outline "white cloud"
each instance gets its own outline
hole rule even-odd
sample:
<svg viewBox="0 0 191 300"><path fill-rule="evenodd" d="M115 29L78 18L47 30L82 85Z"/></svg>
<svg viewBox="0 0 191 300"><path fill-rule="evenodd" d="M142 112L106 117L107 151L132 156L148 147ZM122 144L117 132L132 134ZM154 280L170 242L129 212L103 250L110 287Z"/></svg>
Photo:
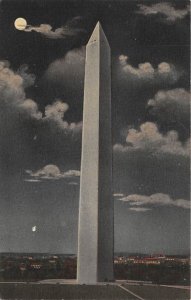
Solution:
<svg viewBox="0 0 191 300"><path fill-rule="evenodd" d="M145 208L137 207L139 208L135 207L131 207L128 209L133 211L140 212L144 212L152 210L149 208Z"/></svg>
<svg viewBox="0 0 191 300"><path fill-rule="evenodd" d="M38 182L42 182L40 180L36 179L24 179L25 182L36 182L34 183Z"/></svg>
<svg viewBox="0 0 191 300"><path fill-rule="evenodd" d="M190 207L190 201L182 199L179 199L173 200L169 195L161 193L156 193L158 194L152 194L151 196L139 195L137 194L129 195L125 197L118 199L125 202L130 202L128 203L132 206L143 206L147 205L154 206L171 206L180 207L184 209L189 209Z"/></svg>
<svg viewBox="0 0 191 300"><path fill-rule="evenodd" d="M27 170L27 173L31 175L30 176L37 178L50 179L48 178L53 179L51 178L57 179L61 177L62 175L59 169L56 165L48 165L42 168L43 169L38 170L35 172L33 172L29 170Z"/></svg>
<svg viewBox="0 0 191 300"><path fill-rule="evenodd" d="M46 161L55 163L55 153L57 153L57 159L61 165L65 160L70 159L74 155L77 161L80 158L82 122L69 122L65 120L65 114L68 108L68 104L60 99L55 99L55 102L52 103L43 108L43 113L39 110L37 102L32 99L27 98L25 88L33 83L30 77L24 78L18 72L11 69L7 61L0 61L0 141L1 146L0 151L2 157L11 157L9 164L14 165L17 169L21 165L27 165L31 167L31 163L36 157L39 164L43 159ZM25 180L32 179L40 179L30 176L26 176ZM4 161L5 169L7 163ZM30 155L32 160L28 160ZM37 151L38 153L37 158L36 156Z"/></svg>
<svg viewBox="0 0 191 300"><path fill-rule="evenodd" d="M37 103L30 99L26 99L21 105L20 103L20 108L23 108L25 112L29 114L30 116L35 118L36 119L42 119L42 113L38 110L38 106Z"/></svg>
<svg viewBox="0 0 191 300"><path fill-rule="evenodd" d="M125 195L121 193L116 193L114 194L113 195L113 196L118 198L119 197L123 197Z"/></svg>
<svg viewBox="0 0 191 300"><path fill-rule="evenodd" d="M140 125L140 129L129 129L126 140L127 144L125 146L118 144L114 145L114 151L119 152L125 152L137 150L146 150L152 154L156 153L165 153L175 155L185 156L189 156L190 152L190 142L189 140L184 144L179 141L177 132L173 130L168 132L164 135L160 133L156 124L151 122L147 122Z"/></svg>
<svg viewBox="0 0 191 300"><path fill-rule="evenodd" d="M5 61L0 61L0 101L1 113L3 113L4 109L8 110L12 114L17 113L22 114L36 120L56 126L61 129L68 133L81 133L82 127L82 122L76 123L69 123L64 120L64 114L69 108L68 104L59 99L58 99L53 103L45 107L45 112L43 117L41 110L40 112L38 108L38 104L34 100L26 98L25 89L27 87L34 83L34 78L33 74L28 73L28 67L26 66L20 68L21 71L15 72L9 68L9 62Z"/></svg>
<svg viewBox="0 0 191 300"><path fill-rule="evenodd" d="M126 78L128 80L151 83L155 82L156 83L164 82L173 83L177 81L181 76L182 72L177 71L174 65L166 62L161 62L155 69L150 62L146 62L138 64L138 67L134 67L129 63L128 62L128 56L122 55L119 56L119 61L121 73L125 79Z"/></svg>
<svg viewBox="0 0 191 300"><path fill-rule="evenodd" d="M0 64L0 105L1 107L5 107L9 109L25 113L36 119L42 118L42 114L39 110L38 112L38 107L36 103L31 99L27 99L26 96L24 88L25 88L25 84L26 80L20 75L11 70L7 61L1 61Z"/></svg>
<svg viewBox="0 0 191 300"><path fill-rule="evenodd" d="M189 122L190 102L190 93L184 89L182 88L175 88L177 89L165 90L161 90L157 92L153 99L149 99L148 103L148 107L150 108L149 112L154 115L157 115L158 119L165 120L169 122L178 122L180 123Z"/></svg>
<svg viewBox="0 0 191 300"><path fill-rule="evenodd" d="M59 100L57 100L57 101L50 105L47 105L45 108L45 115L44 120L53 121L59 125L59 127L64 128L64 129L68 128L68 123L64 121L63 120L65 112L67 111L69 107L67 103L62 102Z"/></svg>
<svg viewBox="0 0 191 300"><path fill-rule="evenodd" d="M52 164L44 166L42 169L36 170L38 171L33 172L30 170L26 170L26 173L31 177L33 177L38 180L39 179L45 179L56 180L64 178L72 179L80 176L80 171L78 170L69 170L65 172L61 172L59 168L55 165Z"/></svg>
<svg viewBox="0 0 191 300"><path fill-rule="evenodd" d="M7 102L13 98L14 98L17 103L20 99L23 100L25 96L24 94L23 87L23 81L22 77L14 73L9 67L9 62L7 61L0 61L0 88L1 98L6 98L7 100Z"/></svg>
<svg viewBox="0 0 191 300"><path fill-rule="evenodd" d="M78 170L71 170L67 171L63 174L65 178L78 177L80 177L80 171Z"/></svg>
<svg viewBox="0 0 191 300"><path fill-rule="evenodd" d="M77 182L69 182L68 185L73 185L78 186L80 184Z"/></svg>
<svg viewBox="0 0 191 300"><path fill-rule="evenodd" d="M30 32L34 31L43 35L47 38L54 39L64 39L70 37L74 37L78 35L86 32L86 30L79 27L79 26L80 25L76 26L78 21L79 21L83 18L79 17L76 17L74 18L68 22L63 26L54 30L53 29L51 25L47 24L42 24L38 26L36 26L28 25L24 31L26 32Z"/></svg>
<svg viewBox="0 0 191 300"><path fill-rule="evenodd" d="M82 128L82 122L74 123L76 122L68 123L68 122L64 120L64 116L67 111L69 108L68 104L58 99L53 103L51 105L47 105L45 108L44 118L43 116L42 121L43 122L47 122L50 124L55 125L60 129L66 132L66 133L77 134L81 134Z"/></svg>
<svg viewBox="0 0 191 300"><path fill-rule="evenodd" d="M68 29L63 27L53 30L51 25L47 24L42 24L38 26L34 26L28 25L27 27L24 31L28 32L35 31L47 37L47 38L56 39L62 39L68 37L66 36L71 36L75 35L74 31L72 31Z"/></svg>
<svg viewBox="0 0 191 300"><path fill-rule="evenodd" d="M169 22L170 23L174 23L175 21L183 19L188 13L189 15L189 5L188 5L183 9L177 9L171 4L173 3L163 2L158 2L160 3L153 4L149 6L148 5L140 4L138 5L139 9L137 12L138 13L146 16L151 15L157 15L161 14L162 15L164 20Z"/></svg>
<svg viewBox="0 0 191 300"><path fill-rule="evenodd" d="M58 101L55 102L51 105L47 105L45 108L45 115L47 118L58 119L62 119L64 117L64 113L69 109L68 104L62 102L58 100Z"/></svg>

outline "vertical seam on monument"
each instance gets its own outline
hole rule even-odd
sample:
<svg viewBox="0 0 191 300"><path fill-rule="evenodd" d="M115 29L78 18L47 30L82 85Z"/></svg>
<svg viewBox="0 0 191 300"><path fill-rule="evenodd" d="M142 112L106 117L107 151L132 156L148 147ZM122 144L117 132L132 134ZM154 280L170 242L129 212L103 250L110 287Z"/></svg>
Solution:
<svg viewBox="0 0 191 300"><path fill-rule="evenodd" d="M99 136L98 141L98 149L99 153L98 158L98 170L97 174L98 178L98 208L97 206L98 214L97 232L98 236L97 251L97 282L99 278L99 271L98 273L99 265L99 228L99 219L100 215L99 210L100 209L99 206L100 206L99 203L100 192L99 185L99 181L100 173L99 175L100 157L100 59L101 61L100 52L100 24L98 24L98 48L99 62L98 60L99 66L99 74L98 89L99 93L98 97L99 97L98 101L99 105L99 109L98 124L99 128L98 132Z"/></svg>

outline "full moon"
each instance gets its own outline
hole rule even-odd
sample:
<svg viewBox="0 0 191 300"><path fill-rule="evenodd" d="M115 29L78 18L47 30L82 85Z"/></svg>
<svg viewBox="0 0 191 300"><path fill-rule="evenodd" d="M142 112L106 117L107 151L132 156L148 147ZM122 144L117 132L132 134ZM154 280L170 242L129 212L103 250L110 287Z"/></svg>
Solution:
<svg viewBox="0 0 191 300"><path fill-rule="evenodd" d="M17 18L14 23L16 29L19 30L25 30L25 29L27 25L27 21L23 18Z"/></svg>

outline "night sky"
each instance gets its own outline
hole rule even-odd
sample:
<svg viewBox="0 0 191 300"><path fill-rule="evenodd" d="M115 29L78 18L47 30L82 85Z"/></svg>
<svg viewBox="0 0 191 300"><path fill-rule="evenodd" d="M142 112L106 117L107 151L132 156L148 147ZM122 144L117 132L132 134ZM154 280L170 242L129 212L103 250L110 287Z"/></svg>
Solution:
<svg viewBox="0 0 191 300"><path fill-rule="evenodd" d="M189 44L189 2L184 0L174 1L141 1L115 0L111 1L63 0L56 1L28 0L0 0L0 7L0 208L0 251L76 253L77 247L77 235L82 125L85 46L98 20L100 21L110 44L112 56L112 123L113 145L113 190L115 209L115 251L158 253L185 254L189 252L189 193ZM23 30L15 29L14 22L19 17L26 19L28 26Z"/></svg>

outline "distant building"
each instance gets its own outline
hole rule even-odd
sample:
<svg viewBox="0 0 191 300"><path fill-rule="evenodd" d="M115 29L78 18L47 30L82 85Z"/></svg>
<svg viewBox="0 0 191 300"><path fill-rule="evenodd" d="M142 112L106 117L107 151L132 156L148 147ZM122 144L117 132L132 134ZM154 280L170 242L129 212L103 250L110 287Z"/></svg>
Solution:
<svg viewBox="0 0 191 300"><path fill-rule="evenodd" d="M20 271L24 272L27 268L25 263L21 263L19 266Z"/></svg>
<svg viewBox="0 0 191 300"><path fill-rule="evenodd" d="M41 264L37 263L31 263L30 267L34 269L39 269L43 266Z"/></svg>

